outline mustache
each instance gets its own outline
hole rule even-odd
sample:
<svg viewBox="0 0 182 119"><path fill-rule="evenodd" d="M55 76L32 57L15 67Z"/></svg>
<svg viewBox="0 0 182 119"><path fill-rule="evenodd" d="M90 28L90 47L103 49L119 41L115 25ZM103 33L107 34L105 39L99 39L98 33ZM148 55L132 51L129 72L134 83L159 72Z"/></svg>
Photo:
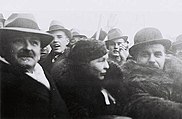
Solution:
<svg viewBox="0 0 182 119"><path fill-rule="evenodd" d="M29 50L20 50L22 51L18 52L17 56L18 54L18 57L31 57L31 58L35 57L35 53L33 51Z"/></svg>

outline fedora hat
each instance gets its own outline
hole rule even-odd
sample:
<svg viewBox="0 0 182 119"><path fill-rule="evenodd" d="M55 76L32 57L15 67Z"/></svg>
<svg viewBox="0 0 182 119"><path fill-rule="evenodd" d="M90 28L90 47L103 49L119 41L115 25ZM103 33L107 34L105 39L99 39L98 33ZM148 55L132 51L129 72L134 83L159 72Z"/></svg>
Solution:
<svg viewBox="0 0 182 119"><path fill-rule="evenodd" d="M101 29L100 32L99 36L99 40L104 41L107 35L107 32ZM95 38L96 39L97 32L95 32L93 36L90 38Z"/></svg>
<svg viewBox="0 0 182 119"><path fill-rule="evenodd" d="M124 36L120 29L116 28L112 29L108 32L108 41L111 40L119 39L122 38L125 42L129 42L127 41L128 37L129 36Z"/></svg>
<svg viewBox="0 0 182 119"><path fill-rule="evenodd" d="M63 31L71 40L72 36L71 33L68 29L64 28L60 22L56 20L52 20L50 24L49 31L46 32L52 33L54 31Z"/></svg>
<svg viewBox="0 0 182 119"><path fill-rule="evenodd" d="M177 46L182 45L182 34L178 36L177 35L176 41L172 43L172 48L179 47Z"/></svg>
<svg viewBox="0 0 182 119"><path fill-rule="evenodd" d="M166 49L167 50L169 49L171 45L171 41L167 39L164 39L161 32L157 29L152 27L146 27L148 28L144 28L137 32L134 37L134 44L129 50L130 55L133 56L134 56L134 55L138 49L138 48L142 48L140 47L148 44L162 44Z"/></svg>
<svg viewBox="0 0 182 119"><path fill-rule="evenodd" d="M72 37L83 37L87 38L87 36L79 33L80 32L76 29L71 29L70 31L72 35Z"/></svg>
<svg viewBox="0 0 182 119"><path fill-rule="evenodd" d="M41 46L42 48L46 46L52 42L53 38L53 36L52 35L40 30L37 23L36 22L33 15L32 14L18 13L13 13L5 22L5 23L4 27L0 29L0 37L1 37L0 39L3 39L4 36L11 36L11 34L18 34L23 33L28 34L32 34L40 38Z"/></svg>

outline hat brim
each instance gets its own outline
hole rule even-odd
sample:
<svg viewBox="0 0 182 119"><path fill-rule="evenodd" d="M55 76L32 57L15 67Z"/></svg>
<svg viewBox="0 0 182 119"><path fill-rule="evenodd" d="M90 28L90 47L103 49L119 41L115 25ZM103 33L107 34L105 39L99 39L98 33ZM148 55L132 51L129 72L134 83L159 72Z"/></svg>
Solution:
<svg viewBox="0 0 182 119"><path fill-rule="evenodd" d="M79 34L80 35L73 35L73 37L83 37L87 38L87 36Z"/></svg>
<svg viewBox="0 0 182 119"><path fill-rule="evenodd" d="M122 39L126 42L127 42L128 36L123 36L115 38L111 39L108 39L108 41L113 40Z"/></svg>
<svg viewBox="0 0 182 119"><path fill-rule="evenodd" d="M47 33L43 31L32 29L25 28L13 27L3 27L5 28L1 28L0 31L0 36L3 37L5 35L11 36L12 33L15 33L20 34L18 33L32 34L40 38L41 46L41 48L43 48L50 44L53 40L54 38L52 35Z"/></svg>
<svg viewBox="0 0 182 119"><path fill-rule="evenodd" d="M51 33L55 31L61 31L65 32L67 36L71 39L72 37L71 32L69 30L65 29L57 29L53 30L50 30L46 32Z"/></svg>
<svg viewBox="0 0 182 119"><path fill-rule="evenodd" d="M182 45L182 42L174 42L173 44L172 42L172 47L176 47L177 46Z"/></svg>
<svg viewBox="0 0 182 119"><path fill-rule="evenodd" d="M133 45L129 50L129 52L131 56L135 56L136 52L137 50L138 52L138 49L146 45L151 44L162 44L166 49L167 51L169 49L171 45L171 41L167 39L159 39L157 40L153 40L140 43L136 44Z"/></svg>

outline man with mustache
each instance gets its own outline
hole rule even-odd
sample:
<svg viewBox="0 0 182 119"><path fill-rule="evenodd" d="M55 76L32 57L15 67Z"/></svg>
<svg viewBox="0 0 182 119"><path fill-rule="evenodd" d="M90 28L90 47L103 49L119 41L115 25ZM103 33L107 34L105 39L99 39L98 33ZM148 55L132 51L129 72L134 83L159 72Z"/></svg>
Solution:
<svg viewBox="0 0 182 119"><path fill-rule="evenodd" d="M182 62L174 56L168 55L168 51L171 45L171 41L167 39L163 38L162 33L158 29L151 27L147 27L138 31L134 37L134 44L129 50L130 54L134 60L129 60L121 67L123 71L124 79L131 87L132 91L127 91L131 93L133 92L133 96L128 104L125 109L126 115L130 116L135 119L181 119L182 115L182 110L181 106L182 100L182 75L181 71L182 67Z"/></svg>
<svg viewBox="0 0 182 119"><path fill-rule="evenodd" d="M0 29L1 55L4 59L0 61L1 71L1 118L14 118L18 119L23 118L46 118L44 119L53 118L68 118L68 113L64 102L59 94L53 81L49 75L43 70L41 66L37 63L40 59L41 52L41 48L45 47L52 42L53 36L45 32L39 30L39 28L32 14L24 14L14 13L9 17L5 23L5 27Z"/></svg>

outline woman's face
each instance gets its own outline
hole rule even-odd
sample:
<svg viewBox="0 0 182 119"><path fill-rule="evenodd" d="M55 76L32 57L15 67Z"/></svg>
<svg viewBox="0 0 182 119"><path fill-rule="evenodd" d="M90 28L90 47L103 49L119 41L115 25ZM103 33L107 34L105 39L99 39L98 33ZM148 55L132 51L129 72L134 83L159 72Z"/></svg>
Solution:
<svg viewBox="0 0 182 119"><path fill-rule="evenodd" d="M109 67L108 60L107 62L108 56L108 54L105 55L97 59L90 61L89 65L90 65L91 68L89 69L90 71L89 72L101 80L103 80L107 70Z"/></svg>

